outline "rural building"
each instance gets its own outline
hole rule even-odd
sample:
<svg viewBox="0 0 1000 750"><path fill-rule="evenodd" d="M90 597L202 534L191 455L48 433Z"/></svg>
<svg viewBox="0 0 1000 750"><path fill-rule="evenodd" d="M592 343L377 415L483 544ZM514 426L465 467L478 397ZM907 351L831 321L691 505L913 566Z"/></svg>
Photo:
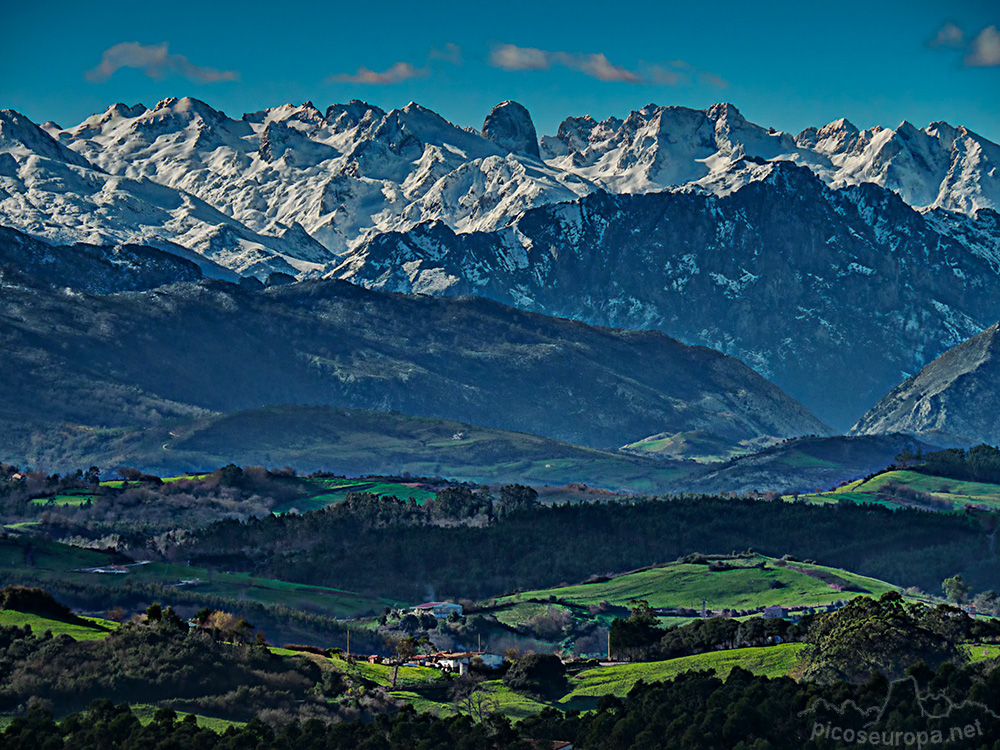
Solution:
<svg viewBox="0 0 1000 750"><path fill-rule="evenodd" d="M422 615L431 614L435 617L440 619L449 617L452 614L463 615L463 606L452 602L429 602L417 606L413 608L412 613L416 615Z"/></svg>
<svg viewBox="0 0 1000 750"><path fill-rule="evenodd" d="M486 652L441 652L430 657L433 664L428 664L449 671L457 671L461 674L465 674L470 663L478 657L487 668L495 669L503 664L503 656Z"/></svg>

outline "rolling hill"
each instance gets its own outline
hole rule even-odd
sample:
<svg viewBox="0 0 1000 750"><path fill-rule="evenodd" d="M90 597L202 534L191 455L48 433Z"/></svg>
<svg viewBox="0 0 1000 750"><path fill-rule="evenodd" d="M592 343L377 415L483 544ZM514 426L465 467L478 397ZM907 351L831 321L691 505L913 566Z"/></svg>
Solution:
<svg viewBox="0 0 1000 750"><path fill-rule="evenodd" d="M24 286L6 286L0 304L1 342L6 355L0 362L0 378L5 384L8 406L0 418L5 435L0 460L57 467L97 443L146 429L276 404L322 405L435 417L542 436L598 448L612 448L656 432L703 429L727 441L830 431L806 409L737 360L702 347L688 347L659 333L605 329L522 311L479 298L432 298L371 292L339 281L312 281L257 290L212 279L140 292L101 296L51 292Z"/></svg>

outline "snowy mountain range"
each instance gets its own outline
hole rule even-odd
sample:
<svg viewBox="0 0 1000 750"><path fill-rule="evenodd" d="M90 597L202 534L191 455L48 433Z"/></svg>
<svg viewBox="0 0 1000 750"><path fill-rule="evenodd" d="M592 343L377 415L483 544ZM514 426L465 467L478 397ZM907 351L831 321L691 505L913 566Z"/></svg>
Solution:
<svg viewBox="0 0 1000 750"><path fill-rule="evenodd" d="M39 127L15 111L0 111L0 223L40 238L61 243L142 243L197 258L207 275L289 273L300 276L321 276L340 264L340 257L379 233L407 231L423 223L440 222L456 232L488 232L508 226L529 208L577 199L595 192L630 193L677 191L727 195L756 178L756 160L789 161L808 167L832 188L870 182L897 192L910 206L975 216L980 209L1000 207L1000 147L966 129L936 122L921 130L905 122L896 128L859 130L844 119L794 136L747 122L732 104L717 104L706 110L649 105L621 120L572 117L561 124L556 135L537 138L529 112L515 102L500 103L487 117L481 131L459 127L415 103L387 112L359 100L331 106L323 113L310 103L280 106L233 119L198 100L170 98L151 108L117 104L69 129L48 122Z"/></svg>
<svg viewBox="0 0 1000 750"><path fill-rule="evenodd" d="M942 352L1000 319L1000 147L965 128L940 123L860 130L844 119L794 135L749 123L731 103L703 110L649 105L620 120L573 117L539 140L527 109L505 101L488 113L481 130L459 127L415 103L389 112L357 100L319 110L310 103L282 106L233 118L193 98L170 99L149 108L117 104L73 127L34 123L13 110L0 111L0 224L55 244L91 243L109 249L142 244L193 260L207 277L271 276L342 278L370 288L436 294L475 294L531 310L616 327L659 329L671 336L738 356L840 430L849 427L883 394Z"/></svg>

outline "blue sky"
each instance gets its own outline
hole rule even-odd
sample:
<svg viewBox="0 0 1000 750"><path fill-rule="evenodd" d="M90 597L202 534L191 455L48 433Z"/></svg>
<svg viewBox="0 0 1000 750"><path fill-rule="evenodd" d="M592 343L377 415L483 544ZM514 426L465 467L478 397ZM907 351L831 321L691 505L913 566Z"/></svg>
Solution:
<svg viewBox="0 0 1000 750"><path fill-rule="evenodd" d="M0 108L15 108L37 122L53 120L68 127L118 101L151 105L168 96L196 96L232 116L288 102L312 101L320 108L359 97L389 110L415 100L458 124L479 127L494 103L512 98L529 107L540 135L555 132L559 122L570 115L620 116L651 102L705 108L718 101L732 101L753 122L793 132L845 116L858 126L894 126L905 119L921 127L936 119L963 125L1000 142L1000 5L994 1L842 3L650 2L510 2L482 4L463 2L259 2L83 3L54 0L44 3L15 3L4 10L5 32L0 49Z"/></svg>

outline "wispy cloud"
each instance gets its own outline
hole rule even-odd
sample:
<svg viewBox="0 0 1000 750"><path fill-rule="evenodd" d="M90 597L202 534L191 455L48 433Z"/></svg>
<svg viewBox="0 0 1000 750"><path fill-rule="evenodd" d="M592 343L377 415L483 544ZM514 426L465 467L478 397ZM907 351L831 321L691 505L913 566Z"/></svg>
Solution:
<svg viewBox="0 0 1000 750"><path fill-rule="evenodd" d="M658 85L675 86L690 84L690 77L686 72L679 70L667 68L663 66L655 65L646 69L651 83Z"/></svg>
<svg viewBox="0 0 1000 750"><path fill-rule="evenodd" d="M964 31L953 22L949 21L943 24L932 39L929 40L927 44L931 47L938 47L961 48L964 46Z"/></svg>
<svg viewBox="0 0 1000 750"><path fill-rule="evenodd" d="M966 66L981 67L989 67L1000 66L1000 33L995 26L990 26L983 29L972 41L964 61Z"/></svg>
<svg viewBox="0 0 1000 750"><path fill-rule="evenodd" d="M525 70L548 70L551 66L551 53L536 48L520 47L510 44L502 44L493 49L490 56L490 63L495 67L510 71Z"/></svg>
<svg viewBox="0 0 1000 750"><path fill-rule="evenodd" d="M236 72L195 65L184 55L170 53L168 43L145 45L138 42L124 42L115 45L104 51L100 63L94 68L86 72L85 76L88 81L97 83L105 81L122 68L132 68L141 70L145 75L155 79L162 79L172 75L178 75L198 83L206 83L236 80L240 77Z"/></svg>
<svg viewBox="0 0 1000 750"><path fill-rule="evenodd" d="M450 42L445 44L443 50L436 47L432 47L428 56L428 60L439 60L450 63L454 65L462 65L463 61L461 46Z"/></svg>
<svg viewBox="0 0 1000 750"><path fill-rule="evenodd" d="M632 83L645 83L644 78L636 72L627 69L621 66L611 63L603 53L582 54L577 55L561 52L553 53L555 61L562 65L602 81L612 81Z"/></svg>
<svg viewBox="0 0 1000 750"><path fill-rule="evenodd" d="M651 85L666 85L670 86L685 85L691 82L691 76L697 74L701 83L725 88L729 85L718 76L707 72L699 72L690 64L681 60L673 60L665 66L641 64L634 69L612 63L604 53L573 53L562 51L551 51L530 47L521 47L511 44L499 44L492 49L489 60L491 66L510 71L526 71L549 70L555 67L564 67L603 81Z"/></svg>
<svg viewBox="0 0 1000 750"><path fill-rule="evenodd" d="M538 70L548 70L555 66L565 67L603 81L613 81L633 83L643 83L643 77L636 72L610 62L603 53L595 53L583 54L558 51L548 51L530 47L520 47L510 44L495 46L490 55L490 65L509 71Z"/></svg>
<svg viewBox="0 0 1000 750"><path fill-rule="evenodd" d="M443 49L432 47L429 52L424 67L417 67L409 62L398 61L385 70L380 72L372 70L363 66L359 67L355 73L330 75L326 79L327 83L354 83L378 85L388 85L400 83L411 79L426 77L431 73L431 61L440 61L449 63L457 66L463 63L461 46L448 42Z"/></svg>
<svg viewBox="0 0 1000 750"><path fill-rule="evenodd" d="M723 89L728 88L729 83L716 74L705 72L701 72L699 75L699 81L704 84Z"/></svg>
<svg viewBox="0 0 1000 750"><path fill-rule="evenodd" d="M429 70L425 68L415 68L412 64L400 61L380 73L362 66L353 74L339 74L330 76L325 80L329 82L346 83L356 83L382 85L396 84L410 79L428 76Z"/></svg>
<svg viewBox="0 0 1000 750"><path fill-rule="evenodd" d="M949 21L942 25L933 38L929 39L926 45L932 48L948 48L965 51L962 63L966 67L995 67L1000 66L1000 33L995 25L985 27L968 42L966 32L953 22Z"/></svg>

